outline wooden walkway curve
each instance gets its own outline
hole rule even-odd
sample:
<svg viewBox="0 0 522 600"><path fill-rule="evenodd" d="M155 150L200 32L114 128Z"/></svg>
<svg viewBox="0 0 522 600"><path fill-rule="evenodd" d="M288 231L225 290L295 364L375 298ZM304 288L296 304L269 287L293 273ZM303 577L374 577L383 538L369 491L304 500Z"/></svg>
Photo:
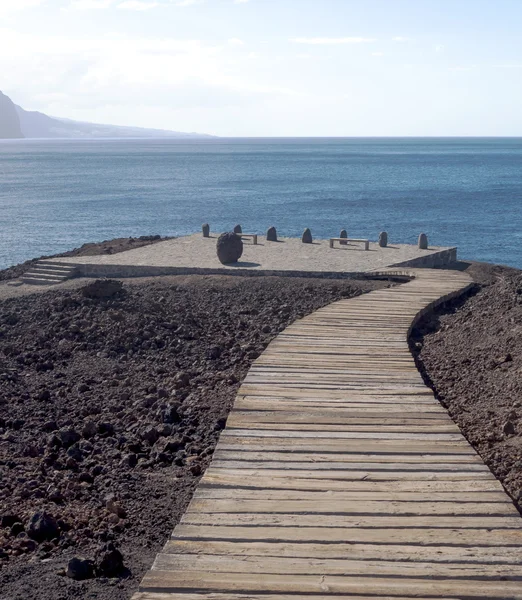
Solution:
<svg viewBox="0 0 522 600"><path fill-rule="evenodd" d="M425 385L408 350L407 333L421 311L468 288L471 280L463 273L438 270L416 270L412 282L332 304L294 323L275 339L253 365L238 394L212 461L179 525L145 577L134 600L325 600L331 597L371 600L377 598L522 599L522 532L520 515L502 488Z"/></svg>

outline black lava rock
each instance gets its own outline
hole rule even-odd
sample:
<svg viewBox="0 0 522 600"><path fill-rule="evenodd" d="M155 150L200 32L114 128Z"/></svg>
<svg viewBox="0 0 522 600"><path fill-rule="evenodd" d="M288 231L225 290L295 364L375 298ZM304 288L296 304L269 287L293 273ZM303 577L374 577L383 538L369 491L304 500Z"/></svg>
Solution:
<svg viewBox="0 0 522 600"><path fill-rule="evenodd" d="M74 557L68 562L66 573L67 577L77 580L82 580L92 578L94 575L94 564L91 560Z"/></svg>
<svg viewBox="0 0 522 600"><path fill-rule="evenodd" d="M222 264L236 263L242 255L243 251L243 243L240 236L233 232L228 232L220 235L217 242L217 254L218 258Z"/></svg>
<svg viewBox="0 0 522 600"><path fill-rule="evenodd" d="M49 541L58 538L60 534L59 528L57 523L53 517L47 513L43 512L37 512L31 517L27 529L28 536L38 542Z"/></svg>
<svg viewBox="0 0 522 600"><path fill-rule="evenodd" d="M112 542L108 542L99 548L96 554L96 569L99 575L108 576L110 577L118 575L124 568L123 557L120 551L116 548Z"/></svg>

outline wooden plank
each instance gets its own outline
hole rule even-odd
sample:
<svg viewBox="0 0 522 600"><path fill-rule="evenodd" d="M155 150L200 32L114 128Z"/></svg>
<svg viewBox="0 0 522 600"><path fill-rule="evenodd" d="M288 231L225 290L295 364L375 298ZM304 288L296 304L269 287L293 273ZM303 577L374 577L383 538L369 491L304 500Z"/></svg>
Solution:
<svg viewBox="0 0 522 600"><path fill-rule="evenodd" d="M217 449L213 456L214 460L284 461L325 463L334 462L359 463L377 463L382 465L399 463L403 465L427 465L430 469L432 464L446 466L463 464L468 465L479 465L483 471L486 467L478 455L454 454L439 455L427 454L391 454L355 453L288 452L268 451L238 451Z"/></svg>
<svg viewBox="0 0 522 600"><path fill-rule="evenodd" d="M207 554L251 556L296 557L330 559L344 559L348 557L354 560L392 560L397 562L399 570L403 561L411 562L460 563L477 563L520 564L522 560L522 548L515 546L489 545L485 543L472 545L459 545L454 538L448 544L420 545L407 544L321 543L305 542L301 543L262 541L197 540L170 539L166 544L162 552L169 553Z"/></svg>
<svg viewBox="0 0 522 600"><path fill-rule="evenodd" d="M387 480L408 479L414 480L433 479L464 479L468 478L481 479L489 479L492 475L487 467L478 465L459 465L455 468L444 465L440 468L435 465L426 465L423 470L416 466L407 465L403 468L398 464L390 468L383 465L379 468L375 463L367 463L358 467L345 462L337 462L329 461L328 469L341 471L347 479ZM286 476L292 476L294 470L302 470L315 471L324 469L325 465L318 462L305 463L297 461L293 462L291 457L288 461L260 461L248 460L247 456L242 460L224 460L214 459L212 463L212 469L240 469L249 470L258 469L286 471Z"/></svg>
<svg viewBox="0 0 522 600"><path fill-rule="evenodd" d="M222 572L218 573L201 571L169 571L151 570L145 575L139 589L143 591L179 591L183 590L198 591L224 591L248 593L252 592L305 594L318 593L341 594L390 594L394 592L401 594L407 593L411 595L428 595L438 598L445 598L449 596L461 596L488 599L492 598L522 600L522 586L519 580L506 581L443 579L403 577L390 578L382 577L357 577L302 575L283 575L271 574L269 578L262 574L242 574Z"/></svg>
<svg viewBox="0 0 522 600"><path fill-rule="evenodd" d="M330 502L335 502L339 500L351 500L355 501L368 500L383 502L425 502L428 498L434 502L448 503L453 502L467 502L480 504L484 502L508 502L505 493L501 490L490 492L482 492L478 494L474 492L441 492L433 491L428 494L424 492L378 492L373 490L365 491L309 491L297 490L251 489L239 488L235 489L200 486L194 494L194 498L201 499L227 499L234 500L238 499L277 500L300 500L304 501L315 500Z"/></svg>
<svg viewBox="0 0 522 600"><path fill-rule="evenodd" d="M395 514L424 515L436 514L445 515L461 515L476 516L485 515L508 516L518 514L514 506L507 498L502 502L434 502L426 501L422 502L394 501L370 501L338 500L334 502L326 502L318 500L253 500L231 499L217 499L207 500L194 498L190 503L187 512L240 513L248 513L259 512L284 514L345 514L349 515L360 514L391 515ZM522 544L522 529L519 536Z"/></svg>
<svg viewBox="0 0 522 600"><path fill-rule="evenodd" d="M249 593L247 597L243 594L227 593L208 593L172 592L168 593L146 592L137 592L130 600L296 600L295 594L255 594ZM377 596L359 596L349 595L350 600L411 600L411 596L407 597L403 596L385 596L381 595ZM306 595L306 600L331 600L331 595L314 595ZM416 595L415 600L433 600L433 597L429 598L422 598ZM444 600L459 600L455 598L447 598Z"/></svg>
<svg viewBox="0 0 522 600"><path fill-rule="evenodd" d="M396 480L374 481L363 479L345 479L336 472L337 478L330 478L321 472L312 472L312 476L306 478L291 476L283 471L284 475L272 476L272 471L258 472L257 476L250 476L246 478L241 470L231 471L216 470L209 468L201 481L201 485L223 486L250 489L271 489L320 490L324 491L333 490L371 491L380 492L405 492L409 491L430 493L435 492L486 492L503 490L501 485L494 477L479 480L474 479L439 481L441 480Z"/></svg>
<svg viewBox="0 0 522 600"><path fill-rule="evenodd" d="M285 557L232 557L213 555L159 554L152 568L160 570L199 571L213 573L255 573L284 575L291 573L295 575L328 575L376 577L397 576L397 563L393 561L365 561L345 559L332 559L328 560ZM404 562L401 566L401 577L434 578L459 578L470 579L475 578L499 580L504 579L522 579L522 565L504 564L447 564L443 565L429 562Z"/></svg>
<svg viewBox="0 0 522 600"><path fill-rule="evenodd" d="M184 524L196 525L249 526L269 526L292 527L328 527L375 529L420 529L424 528L433 529L472 529L476 530L485 529L520 529L520 517L516 515L507 517L480 517L437 515L421 516L403 515L395 516L357 515L353 516L341 515L321 515L319 521L316 515L299 515L259 513L186 513L180 521Z"/></svg>

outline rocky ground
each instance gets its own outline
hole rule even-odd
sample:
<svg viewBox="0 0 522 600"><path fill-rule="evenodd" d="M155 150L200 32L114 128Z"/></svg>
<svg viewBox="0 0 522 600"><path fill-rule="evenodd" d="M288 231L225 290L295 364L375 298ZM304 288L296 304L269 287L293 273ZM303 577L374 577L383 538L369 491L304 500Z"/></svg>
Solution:
<svg viewBox="0 0 522 600"><path fill-rule="evenodd" d="M80 256L94 256L108 254L113 254L157 243L170 238L154 235L150 236L141 236L137 238L117 238L96 243L89 243L85 244L80 247L64 253L46 256L30 260L6 269L0 270L0 281L7 281L18 278L26 272L40 260L54 258Z"/></svg>
<svg viewBox="0 0 522 600"><path fill-rule="evenodd" d="M183 512L208 463L238 387L253 360L261 353L271 339L292 321L332 301L390 284L379 282L197 276L180 276L99 286L54 289L45 293L0 301L0 600L129 599Z"/></svg>
<svg viewBox="0 0 522 600"><path fill-rule="evenodd" d="M419 324L412 339L412 346L423 374L464 434L496 476L521 510L522 506L522 272L511 268L474 264L467 270L481 285L473 295L438 311Z"/></svg>

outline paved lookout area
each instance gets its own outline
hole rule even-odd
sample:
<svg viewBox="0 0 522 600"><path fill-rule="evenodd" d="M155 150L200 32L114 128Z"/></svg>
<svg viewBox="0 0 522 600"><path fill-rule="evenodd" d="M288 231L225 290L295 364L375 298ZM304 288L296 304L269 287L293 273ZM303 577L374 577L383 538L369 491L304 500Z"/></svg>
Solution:
<svg viewBox="0 0 522 600"><path fill-rule="evenodd" d="M463 293L470 285L470 277L454 271L418 269L409 283L333 303L298 321L281 333L254 363L240 389L213 458L183 518L141 584L133 600L323 600L330 598L359 600L456 599L522 599L522 529L520 516L506 493L422 380L409 351L407 336L413 322L425 309Z"/></svg>
<svg viewBox="0 0 522 600"><path fill-rule="evenodd" d="M304 244L298 238L282 238L277 242L266 241L265 237L259 236L257 246L249 239L244 239L244 252L239 262L232 265L222 265L216 257L217 235L206 239L199 233L112 255L63 258L45 261L49 264L75 265L80 276L108 276L119 277L184 273L247 272L312 274L345 273L361 273L393 266L404 266L425 267L442 266L456 260L456 248L437 247L421 250L416 245L392 244L383 249L376 243L370 243L367 252L362 243L353 243L343 246L336 243L334 248L330 248L328 240L316 240L311 244Z"/></svg>

